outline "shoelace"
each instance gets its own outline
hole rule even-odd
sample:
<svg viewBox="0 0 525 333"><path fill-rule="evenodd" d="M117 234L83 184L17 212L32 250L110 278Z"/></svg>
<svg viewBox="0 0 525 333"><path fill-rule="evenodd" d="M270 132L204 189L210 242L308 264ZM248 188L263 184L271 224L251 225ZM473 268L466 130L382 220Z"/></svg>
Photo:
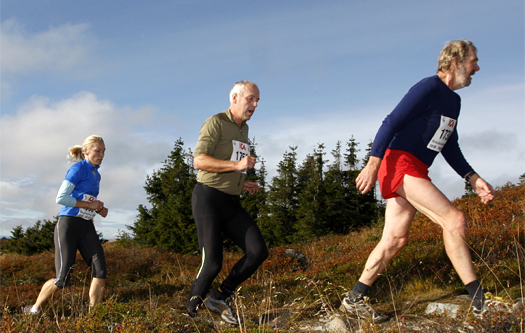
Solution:
<svg viewBox="0 0 525 333"><path fill-rule="evenodd" d="M363 303L368 306L370 306L370 298L368 296L364 296L363 299Z"/></svg>
<svg viewBox="0 0 525 333"><path fill-rule="evenodd" d="M370 299L368 296L364 296L361 294L355 295L355 297L353 298L351 298L351 293L348 293L347 296L351 301L352 303L357 304L363 304L369 306L370 306Z"/></svg>
<svg viewBox="0 0 525 333"><path fill-rule="evenodd" d="M505 301L503 297L495 296L491 293L490 292L486 292L484 295L486 300L490 301L494 301L503 302L505 303Z"/></svg>
<svg viewBox="0 0 525 333"><path fill-rule="evenodd" d="M232 313L233 313L233 309L231 305L232 301L232 300L233 299L229 298L224 301L225 303Z"/></svg>

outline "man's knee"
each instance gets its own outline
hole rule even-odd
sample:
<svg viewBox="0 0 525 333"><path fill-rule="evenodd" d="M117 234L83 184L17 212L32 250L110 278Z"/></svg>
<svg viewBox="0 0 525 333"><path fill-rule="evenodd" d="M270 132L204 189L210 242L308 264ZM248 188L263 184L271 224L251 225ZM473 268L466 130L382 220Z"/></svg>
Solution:
<svg viewBox="0 0 525 333"><path fill-rule="evenodd" d="M264 243L259 246L259 247L248 250L246 254L249 259L254 262L258 265L262 264L268 257L269 256L269 252L267 247Z"/></svg>
<svg viewBox="0 0 525 333"><path fill-rule="evenodd" d="M401 250L408 242L408 236L389 236L383 239L382 238L383 247L387 249L385 250L391 251L395 251L397 252Z"/></svg>
<svg viewBox="0 0 525 333"><path fill-rule="evenodd" d="M455 236L459 235L460 236L464 236L466 232L467 224L466 218L465 216L461 211L457 210L449 217L447 223L444 227L445 232L447 232Z"/></svg>
<svg viewBox="0 0 525 333"><path fill-rule="evenodd" d="M268 258L269 254L268 248L265 245L264 248L259 252L258 259L260 262L261 263L265 261Z"/></svg>
<svg viewBox="0 0 525 333"><path fill-rule="evenodd" d="M211 276L214 278L219 274L222 268L222 262L210 261L204 261L201 273L202 274L206 276Z"/></svg>

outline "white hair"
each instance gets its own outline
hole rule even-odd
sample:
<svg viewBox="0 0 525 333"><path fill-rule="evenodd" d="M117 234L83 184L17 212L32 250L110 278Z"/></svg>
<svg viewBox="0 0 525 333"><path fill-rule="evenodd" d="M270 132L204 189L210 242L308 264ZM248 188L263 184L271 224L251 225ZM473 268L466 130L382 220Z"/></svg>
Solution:
<svg viewBox="0 0 525 333"><path fill-rule="evenodd" d="M236 94L240 97L242 97L244 93L245 88L247 84L252 84L255 86L256 86L254 83L244 80L236 83L235 84L231 90L230 93L230 103L233 103L233 95Z"/></svg>

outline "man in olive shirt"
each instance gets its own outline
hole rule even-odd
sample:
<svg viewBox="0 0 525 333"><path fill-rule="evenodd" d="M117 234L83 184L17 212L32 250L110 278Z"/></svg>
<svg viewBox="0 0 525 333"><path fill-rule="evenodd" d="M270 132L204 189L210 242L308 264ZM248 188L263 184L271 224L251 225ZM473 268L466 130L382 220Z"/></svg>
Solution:
<svg viewBox="0 0 525 333"><path fill-rule="evenodd" d="M221 286L205 299L204 303L209 310L219 313L226 322L238 325L239 319L230 305L231 295L239 285L252 275L268 256L268 250L260 230L253 219L241 206L239 196L243 190L255 194L259 189L258 184L246 180L246 171L253 168L257 159L250 155L250 147L248 143L248 126L246 122L252 117L259 100L259 89L255 84L247 81L240 81L235 84L230 93L230 108L207 119L201 128L194 156L194 167L198 169L197 182L192 194L192 209L198 233L199 246L202 256L201 268L192 284L187 307L190 315L195 316L213 281L222 268L223 250L222 232L244 251L245 255L235 264L227 278L222 282Z"/></svg>

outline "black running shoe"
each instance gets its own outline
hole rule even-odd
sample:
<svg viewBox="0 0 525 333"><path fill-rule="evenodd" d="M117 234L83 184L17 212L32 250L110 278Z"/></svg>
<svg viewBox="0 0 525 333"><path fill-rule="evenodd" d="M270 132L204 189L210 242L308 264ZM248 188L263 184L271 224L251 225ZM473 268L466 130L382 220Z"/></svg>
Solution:
<svg viewBox="0 0 525 333"><path fill-rule="evenodd" d="M204 303L209 310L220 314L223 320L231 324L235 325L239 325L239 322L237 316L233 310L231 306L231 297L226 300L218 300L211 295L205 299Z"/></svg>

